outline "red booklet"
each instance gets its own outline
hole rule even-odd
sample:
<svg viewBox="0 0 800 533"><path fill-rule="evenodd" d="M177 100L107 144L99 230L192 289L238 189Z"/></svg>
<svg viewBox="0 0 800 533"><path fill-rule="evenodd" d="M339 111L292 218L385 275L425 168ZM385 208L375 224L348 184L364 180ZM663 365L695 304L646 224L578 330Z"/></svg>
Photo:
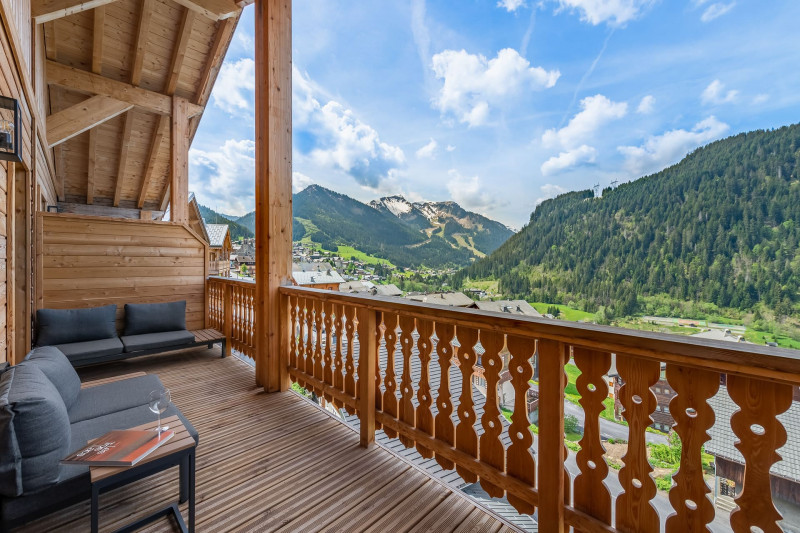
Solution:
<svg viewBox="0 0 800 533"><path fill-rule="evenodd" d="M160 437L155 430L114 430L92 441L85 447L80 449L61 460L61 464L67 464L91 466L133 466L144 458L168 440L174 435L174 431L162 431Z"/></svg>

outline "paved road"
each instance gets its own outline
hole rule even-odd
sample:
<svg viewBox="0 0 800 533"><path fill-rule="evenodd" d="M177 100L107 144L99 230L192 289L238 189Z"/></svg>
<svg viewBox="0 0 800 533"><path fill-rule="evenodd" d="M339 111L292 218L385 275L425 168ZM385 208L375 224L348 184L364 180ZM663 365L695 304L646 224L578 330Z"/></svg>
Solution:
<svg viewBox="0 0 800 533"><path fill-rule="evenodd" d="M624 425L612 422L603 418L599 418L601 436L607 438L621 439L628 440L628 427ZM581 407L565 399L564 406L565 414L572 414L578 418L580 427L584 427L584 413ZM669 443L667 437L663 435L654 433L646 433L646 438L647 442L665 444Z"/></svg>

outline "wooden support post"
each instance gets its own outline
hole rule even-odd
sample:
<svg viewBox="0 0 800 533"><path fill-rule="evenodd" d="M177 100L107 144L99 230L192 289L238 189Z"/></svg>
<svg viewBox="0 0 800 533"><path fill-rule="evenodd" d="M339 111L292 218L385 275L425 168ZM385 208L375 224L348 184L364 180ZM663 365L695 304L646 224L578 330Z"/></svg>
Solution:
<svg viewBox="0 0 800 533"><path fill-rule="evenodd" d="M188 223L188 134L187 100L179 97L173 97L173 110L171 120L171 156L170 217L171 221L182 223Z"/></svg>
<svg viewBox="0 0 800 533"><path fill-rule="evenodd" d="M566 457L564 438L564 390L566 386L565 362L565 346L560 342L539 339L538 344L538 354L540 369L539 394L539 432L538 436L539 452L537 460L538 466L538 482L539 494L538 521L540 529L543 533L563 533L566 529L564 522L565 476L564 464Z"/></svg>
<svg viewBox="0 0 800 533"><path fill-rule="evenodd" d="M225 357L229 357L231 355L233 310L232 299L232 285L229 283L222 283L223 291L223 333L226 337L225 350Z"/></svg>
<svg viewBox="0 0 800 533"><path fill-rule="evenodd" d="M291 49L291 0L258 0L255 5L255 52L256 74L255 100L256 144L255 184L256 200L256 266L255 316L256 382L270 392L287 390L290 385L287 371L281 368L280 324L289 319L280 307L279 287L290 282L291 271L292 219L291 156L292 152Z"/></svg>
<svg viewBox="0 0 800 533"><path fill-rule="evenodd" d="M7 168L7 180L6 184L7 198L6 211L7 215L6 222L6 335L6 361L13 364L15 351L15 328L16 324L15 303L16 299L15 280L16 273L15 264L16 253L15 248L15 223L17 218L15 213L16 185L16 177L17 167L15 163L8 163Z"/></svg>
<svg viewBox="0 0 800 533"><path fill-rule="evenodd" d="M359 379L358 383L359 391L358 405L360 424L360 445L366 448L375 442L375 404L376 390L375 377L377 353L377 346L374 340L376 329L376 312L362 307L358 312L358 329L359 349L358 372Z"/></svg>

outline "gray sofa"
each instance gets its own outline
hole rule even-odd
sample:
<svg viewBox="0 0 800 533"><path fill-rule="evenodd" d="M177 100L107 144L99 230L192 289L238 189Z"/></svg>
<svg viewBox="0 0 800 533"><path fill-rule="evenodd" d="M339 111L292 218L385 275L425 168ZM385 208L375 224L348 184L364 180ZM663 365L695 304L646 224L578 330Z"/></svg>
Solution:
<svg viewBox="0 0 800 533"><path fill-rule="evenodd" d="M82 389L78 375L65 355L55 347L35 348L22 363L1 370L0 379L0 527L3 531L90 497L90 480L88 467L60 465L60 460L89 441L115 429L124 429L155 421L155 416L148 408L149 393L164 386L156 375L142 375ZM197 442L198 432L173 404L162 416L178 416Z"/></svg>
<svg viewBox="0 0 800 533"><path fill-rule="evenodd" d="M195 335L186 329L186 301L149 304L126 304L124 333L118 337L116 327L116 305L82 309L41 309L37 311L36 330L36 346L56 346L75 367L150 354L195 344Z"/></svg>

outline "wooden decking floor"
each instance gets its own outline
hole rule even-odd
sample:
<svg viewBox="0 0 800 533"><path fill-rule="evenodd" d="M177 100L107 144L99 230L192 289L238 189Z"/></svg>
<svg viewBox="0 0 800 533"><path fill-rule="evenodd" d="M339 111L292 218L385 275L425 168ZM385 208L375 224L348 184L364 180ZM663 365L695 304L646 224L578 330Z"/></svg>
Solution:
<svg viewBox="0 0 800 533"><path fill-rule="evenodd" d="M235 358L220 359L218 348L149 357L90 368L80 372L83 381L138 371L157 374L172 393L173 400L200 433L196 467L197 531L372 532L430 531L435 532L480 532L517 531L461 495L380 447L365 449L358 446L358 436L352 429L294 393L267 394L255 386L252 367ZM112 531L175 500L178 492L177 468L101 495L100 531ZM17 531L32 532L53 531L74 532L89 531L89 500L30 523ZM178 531L173 522L165 518L143 530L149 532ZM186 504L180 508L186 518Z"/></svg>

